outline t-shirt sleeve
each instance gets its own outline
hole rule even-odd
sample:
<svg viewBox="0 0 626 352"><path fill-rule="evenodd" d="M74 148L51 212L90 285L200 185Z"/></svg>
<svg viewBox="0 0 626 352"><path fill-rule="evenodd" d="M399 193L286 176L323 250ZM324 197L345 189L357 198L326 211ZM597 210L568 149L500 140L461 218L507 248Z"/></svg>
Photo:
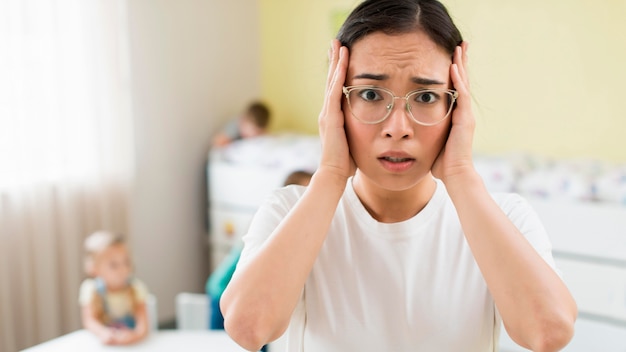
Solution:
<svg viewBox="0 0 626 352"><path fill-rule="evenodd" d="M497 201L504 212L543 259L560 277L561 273L556 266L552 253L552 244L539 216L525 198L517 194L500 194L494 196ZM496 306L495 311L495 327L499 332L502 327L502 318L500 313ZM499 337L499 334L494 335Z"/></svg>
<svg viewBox="0 0 626 352"><path fill-rule="evenodd" d="M79 305L82 307L88 305L92 300L96 291L96 285L94 279L89 278L84 280L81 284L79 291Z"/></svg>
<svg viewBox="0 0 626 352"><path fill-rule="evenodd" d="M552 253L552 244L539 216L525 198L517 194L509 194L505 197L501 198L500 206L512 222L516 226L537 252L551 268L555 270L560 277L561 275L556 266Z"/></svg>
<svg viewBox="0 0 626 352"><path fill-rule="evenodd" d="M246 262L255 255L295 204L306 188L301 186L289 186L277 190L268 197L256 212L251 222L247 232L243 237L243 249L238 264L238 266Z"/></svg>

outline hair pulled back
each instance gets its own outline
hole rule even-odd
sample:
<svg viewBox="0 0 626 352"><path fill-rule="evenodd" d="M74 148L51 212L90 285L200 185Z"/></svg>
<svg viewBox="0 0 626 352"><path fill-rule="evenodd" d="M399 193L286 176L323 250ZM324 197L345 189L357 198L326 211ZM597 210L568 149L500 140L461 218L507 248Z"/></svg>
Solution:
<svg viewBox="0 0 626 352"><path fill-rule="evenodd" d="M452 56L455 49L463 40L459 30L455 25L444 5L436 0L365 0L353 10L343 24L338 33L337 38L343 45L350 49L356 42L366 36L375 32L382 32L389 35L402 34L422 31L428 35L431 40L444 49Z"/></svg>

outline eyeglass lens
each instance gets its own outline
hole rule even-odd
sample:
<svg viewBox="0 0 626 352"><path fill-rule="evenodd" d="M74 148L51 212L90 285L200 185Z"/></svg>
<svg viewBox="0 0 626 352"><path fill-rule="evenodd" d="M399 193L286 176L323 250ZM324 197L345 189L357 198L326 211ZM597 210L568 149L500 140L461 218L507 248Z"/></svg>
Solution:
<svg viewBox="0 0 626 352"><path fill-rule="evenodd" d="M446 118L450 111L452 103L454 99L453 93L446 90L438 90L432 89L415 91L411 93L406 97L394 97L392 93L383 89L372 87L365 87L363 88L353 88L349 90L348 101L353 115L359 120L365 123L378 123L383 121L390 113L396 99L401 100L406 99L406 102L397 102L403 103L415 121L425 125L431 125L436 124Z"/></svg>

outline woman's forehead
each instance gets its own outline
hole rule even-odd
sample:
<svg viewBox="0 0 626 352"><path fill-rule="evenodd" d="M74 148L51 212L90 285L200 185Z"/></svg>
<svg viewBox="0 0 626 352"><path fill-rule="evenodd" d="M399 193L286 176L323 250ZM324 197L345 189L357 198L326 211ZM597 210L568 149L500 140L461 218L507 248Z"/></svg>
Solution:
<svg viewBox="0 0 626 352"><path fill-rule="evenodd" d="M396 35L388 35L381 32L375 32L359 40L352 46L350 53L348 79L364 74L385 74L390 75L402 72L406 74L427 75L433 75L440 79L447 78L451 61L450 55L442 48L436 44L422 31Z"/></svg>

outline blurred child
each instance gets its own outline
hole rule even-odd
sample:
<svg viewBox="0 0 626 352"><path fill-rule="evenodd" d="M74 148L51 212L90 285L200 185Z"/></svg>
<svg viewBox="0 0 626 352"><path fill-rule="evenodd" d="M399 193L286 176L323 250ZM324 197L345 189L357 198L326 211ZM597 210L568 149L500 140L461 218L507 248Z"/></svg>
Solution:
<svg viewBox="0 0 626 352"><path fill-rule="evenodd" d="M229 122L220 133L215 136L213 140L213 146L224 146L236 140L254 137L263 135L267 133L267 129L270 121L270 113L269 109L264 103L256 101L251 103L243 114L233 121Z"/></svg>
<svg viewBox="0 0 626 352"><path fill-rule="evenodd" d="M229 282L233 274L240 256L242 248L242 244L235 244L225 259L220 264L210 276L206 284L206 291L209 297L210 306L209 329L218 330L224 329L224 319L220 309L219 303L221 296ZM299 170L293 172L288 175L284 182L284 186L295 185L308 186L313 173ZM261 351L267 351L264 347Z"/></svg>
<svg viewBox="0 0 626 352"><path fill-rule="evenodd" d="M291 185L297 185L308 186L312 176L312 173L311 173L307 171L300 170L292 172L287 176L287 177L284 183L284 186Z"/></svg>
<svg viewBox="0 0 626 352"><path fill-rule="evenodd" d="M132 266L130 252L122 236L106 231L99 231L92 234L85 240L84 245L86 254L85 263L85 270L89 278L85 279L80 287L79 302L81 306L81 315L84 328L94 333L104 344L113 345L127 345L140 341L148 335L149 330L146 306L146 300L148 293L146 286L139 280L132 276Z"/></svg>

